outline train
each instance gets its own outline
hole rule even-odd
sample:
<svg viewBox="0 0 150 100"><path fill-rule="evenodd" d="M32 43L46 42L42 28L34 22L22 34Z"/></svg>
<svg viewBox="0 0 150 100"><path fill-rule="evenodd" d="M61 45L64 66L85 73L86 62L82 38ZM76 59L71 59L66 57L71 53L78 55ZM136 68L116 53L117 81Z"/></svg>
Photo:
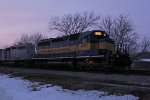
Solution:
<svg viewBox="0 0 150 100"><path fill-rule="evenodd" d="M36 44L36 46L31 43L27 43L23 45L13 46L3 49L1 55L1 61L0 59L1 64L6 63L13 62L17 63L18 62L24 62L25 65L29 64L29 62L33 65L37 63L43 64L44 66L44 63L58 64L68 64L73 67L76 68L80 67L85 68L83 67L98 69L109 69L107 68L113 69L117 68L118 69L130 69L131 64L131 60L127 49L127 45L120 45L115 43L113 39L111 39L109 35L104 31L98 30L91 30L93 31L88 31L80 33L68 35L63 36L54 38L44 39L40 41Z"/></svg>

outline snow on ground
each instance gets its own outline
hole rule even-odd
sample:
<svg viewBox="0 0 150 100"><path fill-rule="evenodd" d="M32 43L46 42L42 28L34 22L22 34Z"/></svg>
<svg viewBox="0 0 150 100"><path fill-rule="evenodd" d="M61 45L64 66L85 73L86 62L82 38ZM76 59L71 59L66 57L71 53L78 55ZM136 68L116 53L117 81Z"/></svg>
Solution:
<svg viewBox="0 0 150 100"><path fill-rule="evenodd" d="M121 96L109 95L107 93L98 91L96 90L88 91L82 90L74 91L63 89L62 88L58 86L46 85L39 85L39 83L33 83L29 81L25 80L23 80L20 78L10 78L9 76L5 75L0 75L0 100L138 100L138 97L136 97L132 95L125 95Z"/></svg>

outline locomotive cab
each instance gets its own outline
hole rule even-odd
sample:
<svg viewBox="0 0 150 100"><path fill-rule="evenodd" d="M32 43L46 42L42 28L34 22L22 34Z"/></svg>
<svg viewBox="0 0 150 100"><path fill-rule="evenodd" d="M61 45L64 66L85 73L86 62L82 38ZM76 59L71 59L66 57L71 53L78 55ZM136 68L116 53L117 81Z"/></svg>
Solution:
<svg viewBox="0 0 150 100"><path fill-rule="evenodd" d="M108 53L111 54L115 51L115 44L113 40L109 38L109 35L105 33L107 32L102 31L97 31L93 32L93 33L91 37L91 43L94 44L94 48L97 50L99 55L104 54L102 55L107 56Z"/></svg>
<svg viewBox="0 0 150 100"><path fill-rule="evenodd" d="M82 47L78 47L79 51L78 55L86 56L88 58L85 58L87 62L88 61L91 65L91 62L93 62L93 66L100 67L111 64L110 61L111 63L111 58L112 54L114 51L114 40L113 42L111 38L110 40L108 33L107 35L104 31L91 31L93 32L88 32L90 33L80 35L79 41L80 40L82 41L78 44L81 44Z"/></svg>

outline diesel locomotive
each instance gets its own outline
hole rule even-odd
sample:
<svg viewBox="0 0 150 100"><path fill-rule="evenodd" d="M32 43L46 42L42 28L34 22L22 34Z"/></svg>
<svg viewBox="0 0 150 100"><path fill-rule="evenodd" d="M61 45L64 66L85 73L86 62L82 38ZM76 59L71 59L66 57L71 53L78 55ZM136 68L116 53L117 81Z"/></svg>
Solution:
<svg viewBox="0 0 150 100"><path fill-rule="evenodd" d="M50 62L60 62L64 63L69 62L75 67L79 67L86 66L96 68L103 68L101 69L109 68L113 68L117 67L124 68L129 68L131 63L131 61L129 55L127 51L126 45L122 46L116 46L115 43L109 36L105 31L95 30L91 31L89 31L81 33L65 36L54 38L46 39L42 40L38 43L37 54L35 58L33 59L39 59L47 60Z"/></svg>

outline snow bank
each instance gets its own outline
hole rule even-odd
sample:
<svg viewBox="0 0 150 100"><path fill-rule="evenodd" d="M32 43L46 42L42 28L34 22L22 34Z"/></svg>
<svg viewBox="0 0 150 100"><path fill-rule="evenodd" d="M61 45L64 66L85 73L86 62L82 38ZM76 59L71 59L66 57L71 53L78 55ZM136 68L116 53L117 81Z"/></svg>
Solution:
<svg viewBox="0 0 150 100"><path fill-rule="evenodd" d="M111 95L107 95L107 93L94 90L93 91L89 91L79 90L77 91L65 90L58 86L44 85L40 85L39 87L38 83L32 83L26 80L22 80L21 78L9 78L9 76L4 75L0 75L0 100L138 100L138 97L137 97L130 95L119 96ZM39 90L37 91L32 91L34 90Z"/></svg>

